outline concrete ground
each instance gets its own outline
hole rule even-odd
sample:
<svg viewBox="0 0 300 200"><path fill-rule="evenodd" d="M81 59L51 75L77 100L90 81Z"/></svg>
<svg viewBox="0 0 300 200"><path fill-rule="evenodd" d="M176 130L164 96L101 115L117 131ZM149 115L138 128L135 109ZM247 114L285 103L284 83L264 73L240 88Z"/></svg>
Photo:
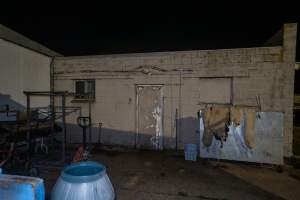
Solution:
<svg viewBox="0 0 300 200"><path fill-rule="evenodd" d="M98 150L93 152L92 156L92 160L98 161L104 164L107 168L107 172L114 186L118 200L202 200L238 200L275 199L299 199L300 195L300 181L290 177L286 172L280 173L271 168L225 162L205 161L203 160L195 162L191 161L185 161L182 156L178 156L173 153L149 152L145 151L139 152L127 152ZM41 169L41 177L44 178L47 192L50 192L60 172L59 168Z"/></svg>

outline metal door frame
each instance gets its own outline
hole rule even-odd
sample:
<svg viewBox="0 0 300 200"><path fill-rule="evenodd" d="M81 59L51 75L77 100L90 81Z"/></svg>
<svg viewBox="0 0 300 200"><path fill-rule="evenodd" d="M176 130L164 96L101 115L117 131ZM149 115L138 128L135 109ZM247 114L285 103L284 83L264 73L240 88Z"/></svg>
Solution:
<svg viewBox="0 0 300 200"><path fill-rule="evenodd" d="M163 94L164 84L135 84L135 88L136 104L135 108L136 110L135 125L136 129L135 140L135 148L138 149L139 147L138 143L139 129L139 104L138 91L138 87L142 86L145 87L160 87L160 91L161 95L160 100L161 109L162 115L161 113L162 120L161 118L162 128L161 132L162 142L160 145L162 147L155 150L163 150L164 142L163 143L164 129L164 99Z"/></svg>

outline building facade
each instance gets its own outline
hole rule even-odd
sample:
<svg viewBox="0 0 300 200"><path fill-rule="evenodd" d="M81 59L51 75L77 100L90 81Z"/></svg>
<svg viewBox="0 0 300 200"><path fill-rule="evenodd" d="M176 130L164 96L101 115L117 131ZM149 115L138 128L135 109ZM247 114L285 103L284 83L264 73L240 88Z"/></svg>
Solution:
<svg viewBox="0 0 300 200"><path fill-rule="evenodd" d="M288 157L292 156L294 76L297 24L285 24L283 34L283 42L282 46L229 49L184 51L112 55L69 57L56 57L54 61L54 91L76 92L76 96L67 98L67 106L82 106L82 115L88 115L89 108L84 94L91 93L92 141L106 144L121 145L140 148L165 149L183 148L184 144L191 143L199 143L199 121L196 113L209 105L230 105L258 107L260 112L278 112L283 113L282 147L277 147L283 151L283 156ZM76 124L77 112L67 116L68 128L68 134L67 139L71 142L80 142L82 130ZM100 122L102 126L101 131L98 127Z"/></svg>

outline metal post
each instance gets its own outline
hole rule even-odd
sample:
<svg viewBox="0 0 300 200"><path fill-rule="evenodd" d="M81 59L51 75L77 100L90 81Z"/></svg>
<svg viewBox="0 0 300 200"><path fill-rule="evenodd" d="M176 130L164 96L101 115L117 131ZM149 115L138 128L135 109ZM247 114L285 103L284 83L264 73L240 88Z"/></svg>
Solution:
<svg viewBox="0 0 300 200"><path fill-rule="evenodd" d="M86 126L81 127L83 128L83 149L86 150ZM86 118L83 118L83 123L85 126L86 122Z"/></svg>
<svg viewBox="0 0 300 200"><path fill-rule="evenodd" d="M50 141L53 148L54 144L54 135L55 119L55 109L54 96L49 97L51 98L50 105L50 111L49 116L50 114L50 121L51 119L50 123L51 125L50 134Z"/></svg>
<svg viewBox="0 0 300 200"><path fill-rule="evenodd" d="M89 95L89 147L88 145L89 149L91 149L92 137L92 126L91 111L91 95Z"/></svg>
<svg viewBox="0 0 300 200"><path fill-rule="evenodd" d="M27 125L26 123L27 129L26 135L27 145L27 158L28 162L30 160L31 148L31 142L30 127L30 113L31 115L30 110L30 96L31 95L27 94L26 93L27 103L26 113L27 117L26 121Z"/></svg>

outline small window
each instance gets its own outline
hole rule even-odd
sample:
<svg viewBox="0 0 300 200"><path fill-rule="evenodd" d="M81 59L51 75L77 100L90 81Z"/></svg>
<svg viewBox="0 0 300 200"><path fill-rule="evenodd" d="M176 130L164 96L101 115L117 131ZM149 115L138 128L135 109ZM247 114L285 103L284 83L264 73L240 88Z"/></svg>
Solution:
<svg viewBox="0 0 300 200"><path fill-rule="evenodd" d="M93 99L95 98L95 80L76 80L75 83L75 98L78 99L88 99L89 97Z"/></svg>

